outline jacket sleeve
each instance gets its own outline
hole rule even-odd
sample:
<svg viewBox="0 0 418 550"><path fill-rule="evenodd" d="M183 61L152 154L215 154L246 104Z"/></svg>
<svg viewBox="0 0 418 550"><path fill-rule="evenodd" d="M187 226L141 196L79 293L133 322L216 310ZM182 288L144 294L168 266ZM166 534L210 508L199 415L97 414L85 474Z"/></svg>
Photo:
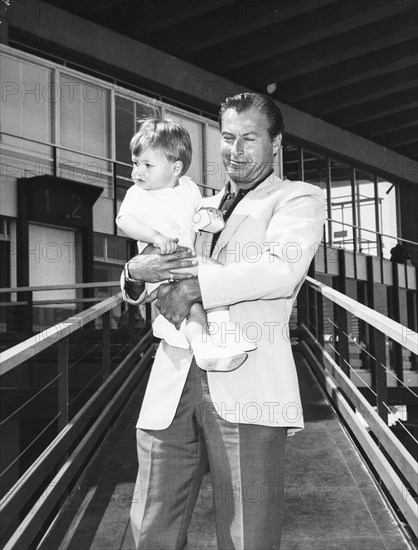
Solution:
<svg viewBox="0 0 418 550"><path fill-rule="evenodd" d="M277 204L267 225L264 242L258 246L259 253L256 258L246 258L245 254L241 254L238 261L224 265L205 263L199 266L198 277L202 295L202 301L205 309L235 304L246 301L283 298L290 298L299 288L305 277L322 237L325 218L325 201L321 189L313 187L310 191L291 193ZM242 248L247 243L241 242Z"/></svg>
<svg viewBox="0 0 418 550"><path fill-rule="evenodd" d="M126 268L126 264L121 274L120 281L122 296L123 300L128 303L132 305L137 305L143 302L147 294L143 281L134 281L131 279L127 279Z"/></svg>

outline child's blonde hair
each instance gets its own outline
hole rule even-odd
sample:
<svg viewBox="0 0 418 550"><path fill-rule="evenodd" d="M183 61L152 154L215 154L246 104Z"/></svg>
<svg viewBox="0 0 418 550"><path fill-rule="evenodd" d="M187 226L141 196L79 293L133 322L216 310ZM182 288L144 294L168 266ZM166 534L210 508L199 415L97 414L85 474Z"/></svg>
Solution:
<svg viewBox="0 0 418 550"><path fill-rule="evenodd" d="M192 148L190 136L186 129L174 122L168 119L154 118L149 117L139 120L139 129L136 134L132 137L130 144L131 155L139 155L144 150L148 148L161 150L170 162L175 162L179 160L182 162L182 169L180 176L184 175L190 166L192 157Z"/></svg>

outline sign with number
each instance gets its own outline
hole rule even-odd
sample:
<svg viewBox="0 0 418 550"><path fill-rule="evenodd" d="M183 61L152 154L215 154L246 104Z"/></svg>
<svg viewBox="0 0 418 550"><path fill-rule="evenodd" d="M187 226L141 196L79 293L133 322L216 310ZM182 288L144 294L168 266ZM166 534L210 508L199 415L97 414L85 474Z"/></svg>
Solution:
<svg viewBox="0 0 418 550"><path fill-rule="evenodd" d="M91 218L92 206L102 192L102 188L51 176L41 176L25 179L21 179L19 183L24 200L27 220L46 224L78 228L88 228L91 224Z"/></svg>

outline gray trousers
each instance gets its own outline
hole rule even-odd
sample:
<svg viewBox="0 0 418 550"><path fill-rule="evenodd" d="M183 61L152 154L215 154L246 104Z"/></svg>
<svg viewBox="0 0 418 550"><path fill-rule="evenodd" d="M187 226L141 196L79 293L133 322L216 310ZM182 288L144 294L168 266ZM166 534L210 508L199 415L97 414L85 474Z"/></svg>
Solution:
<svg viewBox="0 0 418 550"><path fill-rule="evenodd" d="M187 531L202 481L209 461L214 500L217 540L220 550L279 550L283 509L284 455L286 428L279 428L229 422L221 418L210 398L206 374L193 361L175 417L171 425L166 430L137 430L137 442L139 469L131 511L131 522L137 550L187 550Z"/></svg>

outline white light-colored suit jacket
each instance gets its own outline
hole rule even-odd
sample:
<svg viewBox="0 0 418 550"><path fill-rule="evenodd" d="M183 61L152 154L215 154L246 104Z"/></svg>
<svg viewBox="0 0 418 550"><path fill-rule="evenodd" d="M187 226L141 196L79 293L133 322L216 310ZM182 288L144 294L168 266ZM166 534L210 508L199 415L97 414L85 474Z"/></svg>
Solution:
<svg viewBox="0 0 418 550"><path fill-rule="evenodd" d="M294 302L322 236L325 214L325 197L318 187L302 182L283 180L272 174L257 187L246 195L235 208L219 238L212 256L223 265L202 262L198 276L205 310L228 304L232 321L238 325L248 339L256 342L258 348L249 352L246 361L237 369L228 373L208 372L209 389L215 408L224 419L231 422L258 424L289 428L288 434L303 428L303 417L296 371L290 343L288 324ZM144 429L165 429L172 423L192 360L192 351L172 347L163 341L158 348L139 416L137 427ZM196 251L208 256L213 235L203 232L196 244ZM224 191L204 200L204 207L218 207Z"/></svg>

